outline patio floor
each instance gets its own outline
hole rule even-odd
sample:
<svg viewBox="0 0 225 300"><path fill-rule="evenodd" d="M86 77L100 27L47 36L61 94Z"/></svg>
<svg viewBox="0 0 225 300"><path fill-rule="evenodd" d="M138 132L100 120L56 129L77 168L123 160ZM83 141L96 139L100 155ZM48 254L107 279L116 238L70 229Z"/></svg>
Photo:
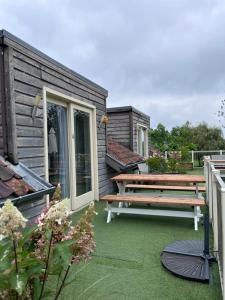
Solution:
<svg viewBox="0 0 225 300"><path fill-rule="evenodd" d="M175 277L166 271L162 266L160 262L160 253L166 245L176 240L189 239L203 239L203 225L196 233L193 229L193 220L187 219L147 216L123 215L119 216L109 224L106 224L106 215L103 203L98 203L97 208L98 214L95 218L95 231L97 248L92 259L88 264L79 266L74 266L72 272L77 272L76 281L66 288L61 299L79 299L104 300L113 299L118 300L128 299L135 300L139 299L168 300L186 300L204 299L217 300L222 299L218 272L216 263L213 266L213 281L210 285L183 280ZM80 213L73 215L74 220L79 217Z"/></svg>

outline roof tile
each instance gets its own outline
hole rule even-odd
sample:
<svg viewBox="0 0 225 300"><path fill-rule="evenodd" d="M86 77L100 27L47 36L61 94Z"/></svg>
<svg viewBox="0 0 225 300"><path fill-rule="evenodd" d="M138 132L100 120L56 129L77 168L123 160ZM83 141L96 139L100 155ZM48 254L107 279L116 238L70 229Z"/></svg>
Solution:
<svg viewBox="0 0 225 300"><path fill-rule="evenodd" d="M126 147L121 144L117 142L112 138L108 136L107 147L107 153L112 157L118 161L119 163L125 167L129 166L129 165L141 162L143 162L144 158L140 155L132 151Z"/></svg>
<svg viewBox="0 0 225 300"><path fill-rule="evenodd" d="M35 191L30 185L26 183L20 175L16 173L6 164L5 164L3 160L0 160L0 199L2 199L6 198L10 196L14 196L18 197L19 196L23 196L27 194Z"/></svg>

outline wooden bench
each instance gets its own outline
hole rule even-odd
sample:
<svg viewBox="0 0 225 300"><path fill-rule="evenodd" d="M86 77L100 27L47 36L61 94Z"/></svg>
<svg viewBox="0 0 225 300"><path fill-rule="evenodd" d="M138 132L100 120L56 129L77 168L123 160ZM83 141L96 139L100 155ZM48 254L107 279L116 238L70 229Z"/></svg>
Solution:
<svg viewBox="0 0 225 300"><path fill-rule="evenodd" d="M130 189L134 190L138 189L149 190L159 190L163 191L164 190L181 191L191 191L196 192L196 195L199 192L206 192L206 188L203 186L179 186L161 185L153 185L135 184L126 184L125 187L126 189Z"/></svg>
<svg viewBox="0 0 225 300"><path fill-rule="evenodd" d="M198 224L199 220L202 216L200 208L201 206L205 205L205 201L203 199L195 198L176 198L159 196L159 195L155 196L151 196L129 195L124 194L122 195L105 195L99 200L107 202L107 206L106 210L108 213L107 219L107 223L111 222L111 220L115 213L119 214L122 213L132 214L147 215L179 217L190 218L194 218L194 229L198 231ZM133 204L152 204L172 206L178 206L176 205L183 206L194 207L194 211L165 210L158 209L136 208L128 207L128 203ZM122 204L117 207L113 207L112 204L114 202Z"/></svg>

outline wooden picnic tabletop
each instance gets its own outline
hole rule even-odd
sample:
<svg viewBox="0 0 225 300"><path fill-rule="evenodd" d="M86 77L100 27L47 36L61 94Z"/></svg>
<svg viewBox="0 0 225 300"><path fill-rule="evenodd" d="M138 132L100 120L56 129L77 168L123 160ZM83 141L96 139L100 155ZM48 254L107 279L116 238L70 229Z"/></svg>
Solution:
<svg viewBox="0 0 225 300"><path fill-rule="evenodd" d="M152 174L121 174L111 178L112 181L122 182L125 181L133 181L152 182L152 181L159 182L177 182L196 183L201 183L205 182L205 177L200 175L192 175L168 174L156 174L158 175Z"/></svg>

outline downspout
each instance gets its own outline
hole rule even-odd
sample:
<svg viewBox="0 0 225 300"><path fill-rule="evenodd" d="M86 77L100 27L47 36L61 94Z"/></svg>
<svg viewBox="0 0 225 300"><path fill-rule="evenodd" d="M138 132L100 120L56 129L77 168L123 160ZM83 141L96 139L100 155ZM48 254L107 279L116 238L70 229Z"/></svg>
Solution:
<svg viewBox="0 0 225 300"><path fill-rule="evenodd" d="M7 127L6 119L6 115L4 112L6 111L5 102L5 85L4 66L4 51L3 36L1 36L1 31L0 33L0 102L2 110L2 134L3 144L2 148L3 152L4 157L7 152L8 152L7 141L6 137L7 138L6 134L7 130L6 125Z"/></svg>
<svg viewBox="0 0 225 300"><path fill-rule="evenodd" d="M7 46L4 41L4 34L1 38L2 48L2 53L1 57L2 63L2 75L3 73L2 80L3 84L2 95L2 115L3 119L2 120L3 134L4 154L4 158L11 162L13 164L18 164L17 150L16 141L16 117L14 97L13 90L14 92L13 83L14 83L12 61L13 57L12 53L13 49Z"/></svg>

